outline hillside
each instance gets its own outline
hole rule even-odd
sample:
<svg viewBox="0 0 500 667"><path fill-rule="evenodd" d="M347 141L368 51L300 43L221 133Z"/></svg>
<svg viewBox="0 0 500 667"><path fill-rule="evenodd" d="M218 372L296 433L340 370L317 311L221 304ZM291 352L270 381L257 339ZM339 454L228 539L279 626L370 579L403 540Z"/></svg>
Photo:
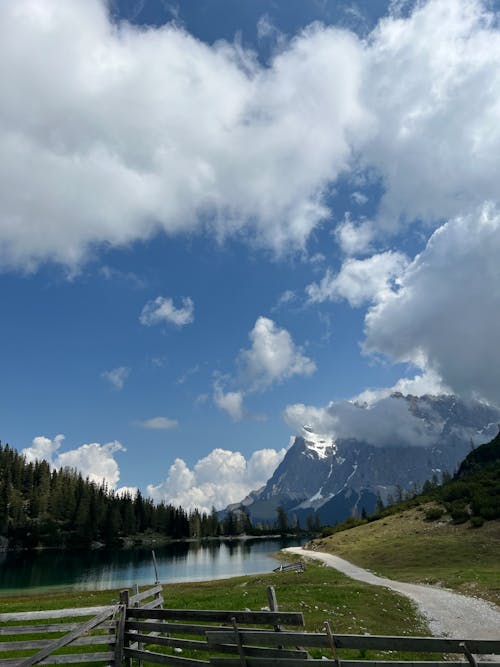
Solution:
<svg viewBox="0 0 500 667"><path fill-rule="evenodd" d="M329 536L324 532L325 536L311 543L314 549L339 555L359 565L395 579L424 583L440 584L466 593L479 595L500 604L500 435L490 442L477 448L466 457L455 477L448 483L428 489L426 493L386 509L378 519L367 521L354 527L340 530Z"/></svg>

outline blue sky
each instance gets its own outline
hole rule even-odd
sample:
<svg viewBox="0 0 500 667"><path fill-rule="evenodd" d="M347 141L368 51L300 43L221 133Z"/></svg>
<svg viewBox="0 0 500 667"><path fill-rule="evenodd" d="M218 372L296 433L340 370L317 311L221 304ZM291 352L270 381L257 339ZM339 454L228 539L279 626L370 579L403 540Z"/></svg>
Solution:
<svg viewBox="0 0 500 667"><path fill-rule="evenodd" d="M500 38L496 3L466 0L340 2L279 0L275 2L91 0L17 0L0 7L0 62L4 104L0 116L0 301L1 437L33 458L43 456L56 465L71 465L115 488L138 488L156 498L191 506L220 507L266 481L282 457L291 437L306 423L331 437L339 426L336 403L355 398L369 406L394 389L405 393L450 392L499 404L497 342L500 331L498 175L500 171Z"/></svg>

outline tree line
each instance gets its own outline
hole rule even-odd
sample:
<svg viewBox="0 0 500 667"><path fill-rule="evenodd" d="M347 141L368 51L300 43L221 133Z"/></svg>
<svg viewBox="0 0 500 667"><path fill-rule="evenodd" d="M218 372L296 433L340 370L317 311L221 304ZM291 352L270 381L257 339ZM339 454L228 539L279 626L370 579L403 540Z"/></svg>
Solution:
<svg viewBox="0 0 500 667"><path fill-rule="evenodd" d="M38 547L71 548L88 547L94 543L109 545L122 544L124 538L132 538L151 532L173 539L216 537L220 535L236 536L242 533L258 535L289 528L283 519L283 513L279 507L277 523L253 526L248 512L242 507L228 513L221 519L214 507L210 513L194 510L190 512L166 503L156 503L140 494L116 493L103 482L99 484L84 477L74 468L52 469L47 461L41 460L30 462L13 448L0 442L0 546L12 548L33 548Z"/></svg>

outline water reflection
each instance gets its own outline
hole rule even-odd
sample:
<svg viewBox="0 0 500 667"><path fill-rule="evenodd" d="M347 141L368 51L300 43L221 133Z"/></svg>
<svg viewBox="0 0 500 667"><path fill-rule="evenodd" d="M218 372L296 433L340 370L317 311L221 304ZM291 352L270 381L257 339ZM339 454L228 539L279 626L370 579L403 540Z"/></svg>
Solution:
<svg viewBox="0 0 500 667"><path fill-rule="evenodd" d="M122 550L104 549L92 551L80 551L4 552L0 554L0 587L2 591L55 586L73 587L82 590L101 590L154 582L154 572L150 547L136 547ZM275 564L270 558L271 554L286 546L300 545L301 539L268 539L192 542L177 542L155 548L160 580L166 583L212 579L271 571Z"/></svg>

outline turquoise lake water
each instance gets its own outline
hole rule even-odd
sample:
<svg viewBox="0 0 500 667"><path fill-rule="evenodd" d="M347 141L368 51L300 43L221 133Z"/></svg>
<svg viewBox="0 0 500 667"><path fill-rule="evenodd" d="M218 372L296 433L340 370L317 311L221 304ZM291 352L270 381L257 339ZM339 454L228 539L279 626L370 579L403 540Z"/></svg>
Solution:
<svg viewBox="0 0 500 667"><path fill-rule="evenodd" d="M80 590L103 590L152 583L155 579L151 547L136 547L128 549L104 549L84 551L0 552L0 592L40 588L65 587ZM205 580L269 572L279 564L271 555L284 547L301 545L305 540L294 538L278 538L274 539L255 539L224 541L184 542L154 547L158 568L159 580L164 583Z"/></svg>

